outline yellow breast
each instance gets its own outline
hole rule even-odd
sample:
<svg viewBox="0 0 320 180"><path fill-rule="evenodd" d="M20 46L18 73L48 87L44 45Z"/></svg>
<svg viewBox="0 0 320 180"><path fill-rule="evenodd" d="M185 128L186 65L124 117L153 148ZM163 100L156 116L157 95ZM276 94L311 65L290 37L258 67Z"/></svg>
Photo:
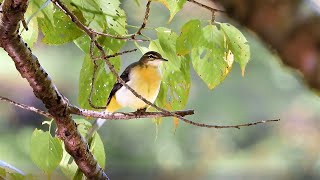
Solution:
<svg viewBox="0 0 320 180"><path fill-rule="evenodd" d="M137 66L130 70L131 71L129 75L129 81L126 83L131 87L139 94L149 101L153 103L155 100L159 92L161 80L161 75L160 71L157 67L151 66ZM142 100L138 98L134 95L129 90L124 87L122 87L117 91L116 95L116 99L117 103L118 104L123 107L129 107L136 110L145 108L147 106Z"/></svg>
<svg viewBox="0 0 320 180"><path fill-rule="evenodd" d="M135 81L139 84L136 84L142 86L147 86L152 90L158 89L157 88L161 81L161 75L160 71L158 67L150 66L138 66L134 68L133 67L130 79L131 80Z"/></svg>

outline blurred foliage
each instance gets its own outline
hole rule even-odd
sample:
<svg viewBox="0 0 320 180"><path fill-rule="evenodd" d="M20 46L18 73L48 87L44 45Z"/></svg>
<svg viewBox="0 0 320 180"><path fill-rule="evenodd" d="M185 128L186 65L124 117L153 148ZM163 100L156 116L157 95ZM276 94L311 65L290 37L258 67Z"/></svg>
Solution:
<svg viewBox="0 0 320 180"><path fill-rule="evenodd" d="M190 79L192 86L187 83L183 86L190 86L189 99L185 107L195 109L196 114L189 119L204 123L229 124L237 124L252 121L273 118L281 118L281 122L273 124L268 124L237 130L224 130L204 129L187 125L181 123L175 134L173 122L167 118L163 119L163 123L158 127L159 132L156 140L154 124L150 120L110 121L100 131L101 138L107 152L106 167L111 179L236 179L240 178L245 179L320 179L320 173L319 155L320 147L317 142L320 136L318 120L320 116L318 110L320 105L318 96L313 94L296 78L294 73L282 67L277 58L264 48L262 44L250 34L246 32L252 54L245 78L239 76L241 69L235 66L223 83L216 87L214 91L209 91L196 72L185 67L187 72L191 71ZM23 124L32 120L37 125L42 119L30 113L3 103L0 106L1 111L0 118L0 159L26 172L35 174L40 179L46 177L33 163L29 156L30 150L31 135L34 128ZM59 88L73 103L77 104L79 74L84 57L82 52L88 52L84 44L81 52L71 43L60 47L49 47L37 41L33 51L39 58L40 62L52 77ZM1 95L14 98L18 102L39 106L27 84L17 73L8 56L0 49L0 70L2 75L0 79ZM155 3L151 11L150 27L168 26L174 32L179 32L180 27L192 19L199 18L210 19L210 13L206 14L203 10L196 6L186 3L184 9L173 18L170 24L166 24L169 18L158 14L166 14L162 5ZM140 24L143 16L145 1L141 1L142 6L136 6L135 1L122 1L123 8L128 16L128 24ZM93 11L84 16L108 21L109 26L105 27L98 23L87 22L90 26L103 31L107 29L115 33L122 31L121 26L117 29L111 30L112 20L104 15L96 15L95 5L85 5L83 1L78 1L73 7L88 8ZM122 56L122 69L140 57L139 52ZM159 41L154 41L148 48L162 47L158 33L165 33L161 28L155 32L147 31L147 35L154 38L158 37ZM135 44L129 43L123 46L118 40L114 41L107 39L112 45L119 44L116 49L112 49L115 53L119 49L133 49ZM52 179L64 179L59 169L53 173ZM62 163L67 163L69 158L64 154ZM184 57L178 57L176 61L185 61ZM84 36L79 38L75 41L86 40ZM178 66L188 66L180 62ZM71 168L73 164L65 165ZM137 29L128 29L133 32ZM110 9L111 13L117 12ZM169 78L172 69L168 73ZM0 170L0 176L4 172Z"/></svg>

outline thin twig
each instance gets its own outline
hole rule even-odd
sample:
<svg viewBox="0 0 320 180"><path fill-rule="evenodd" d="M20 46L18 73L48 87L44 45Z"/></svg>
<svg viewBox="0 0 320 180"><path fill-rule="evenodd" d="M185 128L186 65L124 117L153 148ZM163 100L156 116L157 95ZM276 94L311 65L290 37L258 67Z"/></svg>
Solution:
<svg viewBox="0 0 320 180"><path fill-rule="evenodd" d="M91 80L91 85L90 92L88 100L90 106L95 109L106 109L106 106L97 106L93 104L92 99L93 92L94 88L94 84L95 80L98 67L98 65L95 59L94 54L94 45L95 47L94 41L96 41L95 36L93 36L92 40L91 38L90 49L89 47L90 52L90 56L93 61L93 74Z"/></svg>
<svg viewBox="0 0 320 180"><path fill-rule="evenodd" d="M137 49L131 49L133 50L128 50L117 53L111 54L113 55L108 55L107 58L111 58L122 55L128 53L137 51ZM98 60L105 59L102 57L96 57L91 60L97 61Z"/></svg>
<svg viewBox="0 0 320 180"><path fill-rule="evenodd" d="M195 4L208 10L211 11L212 15L211 23L214 23L215 19L215 12L224 12L226 11L214 8L211 7L201 3L194 0L187 0L190 2Z"/></svg>
<svg viewBox="0 0 320 180"><path fill-rule="evenodd" d="M16 102L8 98L7 98L0 96L0 100L7 102L13 105L21 108L27 110L32 111L36 113L44 116L51 119L54 117L52 115L44 111L38 109L34 107L26 105L19 103Z"/></svg>
<svg viewBox="0 0 320 180"><path fill-rule="evenodd" d="M214 11L215 12L224 12L226 11L214 8L211 7L203 4L194 0L188 0L188 1L193 3L206 9L212 12Z"/></svg>

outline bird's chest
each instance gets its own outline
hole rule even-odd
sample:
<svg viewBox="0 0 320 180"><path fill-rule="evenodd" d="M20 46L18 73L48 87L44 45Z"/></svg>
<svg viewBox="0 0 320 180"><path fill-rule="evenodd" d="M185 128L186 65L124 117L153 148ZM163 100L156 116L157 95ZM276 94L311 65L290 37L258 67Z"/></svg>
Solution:
<svg viewBox="0 0 320 180"><path fill-rule="evenodd" d="M140 94L148 99L149 99L149 97L154 95L159 90L161 81L161 75L160 70L156 67L138 67L134 69L130 75L130 81L133 81L129 84L132 84L132 88L134 89Z"/></svg>
<svg viewBox="0 0 320 180"><path fill-rule="evenodd" d="M139 67L141 66L133 68L129 76L129 81L126 83L131 87L139 94L149 101L153 103L155 100L158 94L160 89L161 79L161 74L160 70L156 67ZM134 95L133 95L131 91L124 87L122 87L116 94L117 101L118 101L121 106L126 107L130 107L134 109L140 109L148 106L141 100Z"/></svg>

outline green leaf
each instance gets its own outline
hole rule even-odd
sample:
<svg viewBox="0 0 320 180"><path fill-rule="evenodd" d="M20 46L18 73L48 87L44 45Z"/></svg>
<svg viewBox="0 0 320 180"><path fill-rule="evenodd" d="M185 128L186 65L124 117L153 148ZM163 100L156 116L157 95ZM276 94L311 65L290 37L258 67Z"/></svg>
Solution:
<svg viewBox="0 0 320 180"><path fill-rule="evenodd" d="M193 48L191 52L191 57L194 69L203 81L207 84L210 89L212 89L222 82L226 77L230 71L232 67L233 61L233 55L229 49L226 40L224 33L222 30L213 25L207 25L203 30L203 38L201 46L197 48Z"/></svg>
<svg viewBox="0 0 320 180"><path fill-rule="evenodd" d="M52 137L50 133L47 131L48 132L44 132L41 130L36 129L33 133L31 138L30 153L31 158L36 165L42 170L46 173L50 175L56 168L59 164L62 158L63 152L61 141L57 138L56 137Z"/></svg>
<svg viewBox="0 0 320 180"><path fill-rule="evenodd" d="M182 57L175 57L180 63L180 69L175 68L173 64L170 63L170 59L161 66L162 75L163 75L160 92L155 103L161 107L166 108L169 110L176 110L183 109L187 103L190 89L190 62L186 57L180 56ZM161 48L160 44L161 43L157 40L150 42L149 49L156 51L161 54L165 54L165 51ZM176 41L176 37L175 37L172 41Z"/></svg>
<svg viewBox="0 0 320 180"><path fill-rule="evenodd" d="M135 0L135 2L139 7L141 2L140 1L140 0Z"/></svg>
<svg viewBox="0 0 320 180"><path fill-rule="evenodd" d="M169 21L170 22L176 14L178 12L182 9L184 4L185 4L187 0L155 0L153 1L158 1L160 2L168 8L170 12L170 16Z"/></svg>
<svg viewBox="0 0 320 180"><path fill-rule="evenodd" d="M156 29L158 38L159 40L159 44L153 44L157 46L161 46L156 48L161 49L162 49L162 56L169 60L166 64L170 66L173 70L178 70L180 69L181 61L177 55L176 52L176 40L178 36L172 31L169 29L162 27L160 27Z"/></svg>
<svg viewBox="0 0 320 180"><path fill-rule="evenodd" d="M5 179L6 177L6 169L2 167L0 167L0 178L1 178Z"/></svg>
<svg viewBox="0 0 320 180"><path fill-rule="evenodd" d="M46 19L48 21L53 22L53 11L54 7L52 3L47 4L47 0L31 0L28 7L28 11L29 10L29 8L32 13L30 17L28 16L26 19L29 21L36 20L38 17ZM39 10L39 8L41 13L37 13L38 9ZM31 18L33 19L30 19Z"/></svg>
<svg viewBox="0 0 320 180"><path fill-rule="evenodd" d="M14 173L18 173L22 175L26 174L25 173L17 168L1 160L0 161L0 177L2 173L1 172L2 170L1 169L2 167L5 171Z"/></svg>
<svg viewBox="0 0 320 180"><path fill-rule="evenodd" d="M199 20L190 20L190 21L183 25L180 35L177 39L176 42L176 51L178 55L185 55L189 53L191 49L191 48L195 48L201 43L200 40L204 38L202 38L202 33L201 24Z"/></svg>
<svg viewBox="0 0 320 180"><path fill-rule="evenodd" d="M105 162L106 156L104 146L100 136L97 132L93 135L93 140L92 140L90 149L92 152L94 156L97 160L99 164L102 168L103 170L105 167Z"/></svg>
<svg viewBox="0 0 320 180"><path fill-rule="evenodd" d="M23 38L24 42L28 44L28 47L32 48L37 41L38 39L38 24L36 19L33 19L29 22L28 27L28 31L24 30L23 31L21 34L22 38ZM26 13L27 17L31 13L29 9L28 9ZM21 26L20 26L20 31L25 27Z"/></svg>
<svg viewBox="0 0 320 180"><path fill-rule="evenodd" d="M62 172L68 179L72 179L78 167L76 163L72 160L70 159L72 159L70 155L70 154L67 153L64 147L63 148L63 157L61 162L60 163L60 168Z"/></svg>
<svg viewBox="0 0 320 180"><path fill-rule="evenodd" d="M83 33L64 13L58 10L56 10L53 14L53 21L51 21L47 18L38 18L38 22L41 29L44 35L42 42L47 44L54 45L58 45L73 41L75 39L81 36ZM82 17L80 12L78 11L73 11L73 12L76 16L80 18Z"/></svg>
<svg viewBox="0 0 320 180"><path fill-rule="evenodd" d="M81 10L85 19L87 20L87 25L88 23L89 27L102 32L107 32L113 34L123 35L127 33L126 26L126 18L125 13L120 7L120 1L116 0L94 0L90 1L78 0L73 0L72 3L77 9Z"/></svg>
<svg viewBox="0 0 320 180"><path fill-rule="evenodd" d="M235 61L240 64L240 66L242 70L242 75L244 75L246 65L250 59L250 48L246 39L244 35L238 29L231 25L227 23L219 23L227 39L228 47L234 55Z"/></svg>
<svg viewBox="0 0 320 180"><path fill-rule="evenodd" d="M97 61L98 67L95 81L94 86L94 90L92 96L92 101L94 105L99 106L105 106L107 99L113 85L114 85L115 81L115 77L109 72L108 74L106 71L105 62L100 60L101 61ZM81 72L80 70L79 87L79 93L78 97L79 103L82 108L85 108L92 109L88 102L89 94L90 96L91 85L93 73L94 68L93 61L91 60L89 55L86 55L83 62ZM120 57L118 56L114 58L110 58L111 63L112 63L117 70L119 70L120 66Z"/></svg>
<svg viewBox="0 0 320 180"><path fill-rule="evenodd" d="M10 178L7 179L14 180L22 180L33 179L32 176L28 175L30 176L25 176L19 173L13 172L9 172L7 173Z"/></svg>

